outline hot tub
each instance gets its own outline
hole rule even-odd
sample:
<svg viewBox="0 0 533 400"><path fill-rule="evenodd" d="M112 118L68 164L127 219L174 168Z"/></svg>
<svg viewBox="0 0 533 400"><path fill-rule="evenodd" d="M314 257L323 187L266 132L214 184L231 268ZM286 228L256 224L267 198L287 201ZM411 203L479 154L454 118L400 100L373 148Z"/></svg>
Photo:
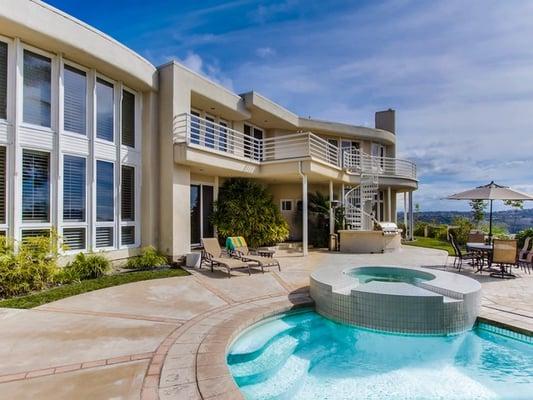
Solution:
<svg viewBox="0 0 533 400"><path fill-rule="evenodd" d="M438 270L413 267L388 266L360 266L347 268L336 266L327 267L319 269L312 274L310 280L310 293L316 305L316 312L335 321L355 326L396 333L423 334L451 334L471 329L475 322L479 310L481 286L477 281L461 275Z"/></svg>

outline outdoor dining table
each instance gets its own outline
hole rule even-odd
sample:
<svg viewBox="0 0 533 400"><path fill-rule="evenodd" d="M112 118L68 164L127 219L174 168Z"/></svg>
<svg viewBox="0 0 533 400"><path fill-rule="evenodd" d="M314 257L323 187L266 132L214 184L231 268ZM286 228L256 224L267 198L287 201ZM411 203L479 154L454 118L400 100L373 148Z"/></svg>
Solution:
<svg viewBox="0 0 533 400"><path fill-rule="evenodd" d="M490 244L470 242L466 244L467 250L472 251L481 252L483 255L487 260L488 268L491 268L492 263L492 259L493 245L491 244ZM478 272L482 270L483 264L483 263L478 267Z"/></svg>

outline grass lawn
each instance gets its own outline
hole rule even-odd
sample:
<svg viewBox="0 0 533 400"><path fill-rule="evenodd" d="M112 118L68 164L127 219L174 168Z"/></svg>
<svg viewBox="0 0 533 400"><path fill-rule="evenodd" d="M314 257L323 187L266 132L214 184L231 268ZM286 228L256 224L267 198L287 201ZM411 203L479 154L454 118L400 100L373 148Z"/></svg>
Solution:
<svg viewBox="0 0 533 400"><path fill-rule="evenodd" d="M0 300L0 307L25 309L35 307L40 305L83 293L114 286L140 281L163 278L185 276L190 274L183 269L162 269L164 270L145 271L131 272L114 275L110 275L95 279L87 280L76 283L61 286L19 297L4 300Z"/></svg>
<svg viewBox="0 0 533 400"><path fill-rule="evenodd" d="M413 246L443 250L448 251L448 255L454 255L453 249L450 243L438 239L422 237L416 236L414 242L405 243L406 245Z"/></svg>

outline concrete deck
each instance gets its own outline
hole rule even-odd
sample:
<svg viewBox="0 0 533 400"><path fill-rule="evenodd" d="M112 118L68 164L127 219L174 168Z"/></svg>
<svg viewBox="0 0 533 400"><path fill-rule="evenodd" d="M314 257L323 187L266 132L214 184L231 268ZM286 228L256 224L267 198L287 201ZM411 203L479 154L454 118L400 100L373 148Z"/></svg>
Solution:
<svg viewBox="0 0 533 400"><path fill-rule="evenodd" d="M444 252L405 246L401 253L361 255L312 252L305 258L295 254L279 254L283 272L272 269L263 274L259 271L250 275L236 271L230 280L223 271L210 272L206 269L194 271L191 276L134 283L84 294L29 310L0 310L0 399L158 399L238 399L240 395L228 374L224 358L227 343L245 326L267 315L299 305L310 304L306 289L311 272L321 266L336 264L345 266L390 264L420 266L441 269L452 263ZM483 295L481 317L533 331L533 276L517 271L519 278L505 281L477 274L466 268L462 273L473 277L482 283Z"/></svg>

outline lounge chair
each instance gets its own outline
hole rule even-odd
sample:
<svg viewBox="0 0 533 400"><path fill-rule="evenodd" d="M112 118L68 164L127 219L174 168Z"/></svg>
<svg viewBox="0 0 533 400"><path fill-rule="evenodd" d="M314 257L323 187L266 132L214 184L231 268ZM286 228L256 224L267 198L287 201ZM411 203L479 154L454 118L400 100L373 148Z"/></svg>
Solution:
<svg viewBox="0 0 533 400"><path fill-rule="evenodd" d="M525 271L523 272L528 272L530 275L532 268L533 270L533 250L529 252L522 258L518 260L519 266Z"/></svg>
<svg viewBox="0 0 533 400"><path fill-rule="evenodd" d="M253 262L257 264L261 269L264 274L264 267L277 266L279 271L281 271L280 264L278 260L272 257L268 257L262 256L258 254L253 254L257 251L248 248L246 241L243 237L228 237L226 241L226 248L230 251L232 255L241 260L247 262Z"/></svg>
<svg viewBox="0 0 533 400"><path fill-rule="evenodd" d="M459 246L456 242L454 237L451 233L449 236L451 245L454 250L455 256L453 267L458 268L459 272L461 270L463 262L465 260L473 263L473 265L478 267L478 271L481 271L482 263L483 262L482 257L478 252L469 252L463 253Z"/></svg>
<svg viewBox="0 0 533 400"><path fill-rule="evenodd" d="M491 276L503 278L509 277L510 278L515 277L511 272L512 265L517 266L517 240L511 240L493 239L493 245L492 264L500 264L500 271L491 273ZM507 267L509 268L509 272L507 272Z"/></svg>
<svg viewBox="0 0 533 400"><path fill-rule="evenodd" d="M203 246L202 257L202 263L207 262L210 266L212 273L215 266L219 266L227 269L228 277L231 278L231 271L235 269L240 269L247 268L249 275L251 275L250 264L241 260L226 256L224 256L224 253L218 242L218 238L203 238L202 241Z"/></svg>

